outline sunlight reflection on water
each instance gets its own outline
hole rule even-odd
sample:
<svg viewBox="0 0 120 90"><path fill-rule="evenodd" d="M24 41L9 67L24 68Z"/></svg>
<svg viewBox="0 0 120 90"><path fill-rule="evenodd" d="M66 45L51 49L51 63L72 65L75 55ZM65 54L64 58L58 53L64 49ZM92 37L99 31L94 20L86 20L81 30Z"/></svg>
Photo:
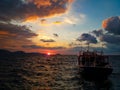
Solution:
<svg viewBox="0 0 120 90"><path fill-rule="evenodd" d="M108 80L104 82L98 83L89 82L85 81L84 82L82 78L80 78L79 69L77 65L77 56L63 56L60 55L56 56L51 56L47 57L43 56L35 56L19 57L19 58L17 57L13 59L4 60L0 60L0 72L1 70L0 77L1 75L0 81L1 79L0 85L0 89L3 90L11 90L9 89L16 90L97 90L96 88L100 88L99 90L106 90L106 88L111 88L108 90L120 90L120 80L118 80L120 76L119 72L119 70L115 70ZM113 59L109 60L112 62L114 69L118 69L120 66L113 61ZM112 86L114 87L111 87Z"/></svg>

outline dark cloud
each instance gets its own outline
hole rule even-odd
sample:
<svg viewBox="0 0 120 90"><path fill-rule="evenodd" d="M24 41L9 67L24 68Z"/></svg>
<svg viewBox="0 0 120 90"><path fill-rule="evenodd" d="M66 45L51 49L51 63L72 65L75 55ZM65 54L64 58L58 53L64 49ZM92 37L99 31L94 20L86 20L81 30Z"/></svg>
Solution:
<svg viewBox="0 0 120 90"><path fill-rule="evenodd" d="M29 45L27 44L32 44L32 41L28 38L31 38L35 36L36 36L38 35L32 32L31 31L31 30L24 26L20 26L11 24L0 23L0 41L1 45L0 43L0 48L12 47L13 48L12 46L17 46L15 47L16 49L18 45L19 46L23 44Z"/></svg>
<svg viewBox="0 0 120 90"><path fill-rule="evenodd" d="M110 33L118 35L120 35L120 17L116 16L117 17L111 17L107 19L105 19L102 23L102 27Z"/></svg>
<svg viewBox="0 0 120 90"><path fill-rule="evenodd" d="M93 30L91 33L97 37L99 37L103 35L104 33L105 32L101 29L97 30Z"/></svg>
<svg viewBox="0 0 120 90"><path fill-rule="evenodd" d="M87 51L88 49L88 47L86 46L75 46L73 47L68 49L67 51L72 53L76 55L77 54L79 54L79 51L83 50ZM94 50L98 50L94 47L91 47L90 45L90 49L91 51ZM100 50L100 49L99 48L99 50Z"/></svg>
<svg viewBox="0 0 120 90"><path fill-rule="evenodd" d="M31 38L33 36L37 36L37 34L33 33L30 29L25 26L22 26L10 24L0 23L0 32L3 32L4 35L5 33L8 34L12 35L16 37L25 38ZM0 34L1 36L2 34L3 33Z"/></svg>
<svg viewBox="0 0 120 90"><path fill-rule="evenodd" d="M111 17L104 20L103 19L102 25L104 29L105 30L99 29L101 30L93 30L92 33L93 34L97 37L95 38L98 38L101 42L105 42L109 44L120 44L120 19L117 15L116 17Z"/></svg>
<svg viewBox="0 0 120 90"><path fill-rule="evenodd" d="M36 16L41 18L46 17L53 16L58 14L62 14L66 12L68 10L68 6L69 6L71 2L72 4L72 0L0 0L0 7L1 5L0 12L0 20L3 21L18 20L24 20L28 18L30 18L31 20L31 18Z"/></svg>
<svg viewBox="0 0 120 90"><path fill-rule="evenodd" d="M47 47L34 45L24 45L21 47L31 49L43 49L56 50L60 49L64 49L66 48L61 46L55 47Z"/></svg>
<svg viewBox="0 0 120 90"><path fill-rule="evenodd" d="M22 45L30 45L34 44L31 39L33 37L38 35L34 33L30 30L30 29L24 26L19 26L14 24L10 24L12 20L16 22L19 21L25 22L23 21L30 21L35 20L39 18L51 17L52 16L60 15L64 13L68 10L69 10L69 7L73 1L74 0L0 0L0 33L0 48L9 48L23 50L21 48ZM44 39L40 41L47 42L54 42L56 41L51 39L47 40L44 40ZM46 23L46 19L42 19L41 21L42 25L44 23ZM59 49L63 47L55 47L55 49ZM33 45L32 47L35 48L40 48ZM57 33L56 36L57 38ZM43 48L42 46L41 48ZM13 47L14 45L14 48Z"/></svg>
<svg viewBox="0 0 120 90"><path fill-rule="evenodd" d="M41 24L46 24L47 20L46 22L46 19L41 19Z"/></svg>
<svg viewBox="0 0 120 90"><path fill-rule="evenodd" d="M55 40L51 39L40 39L40 41L45 42L55 42Z"/></svg>
<svg viewBox="0 0 120 90"><path fill-rule="evenodd" d="M104 29L93 30L90 34L85 33L80 36L77 40L78 41L86 41L92 43L97 43L97 39L98 40L103 43L105 44L104 47L104 53L109 54L114 54L112 53L116 54L120 54L120 17L118 16L114 17L111 17L106 19L102 22L102 26ZM81 48L80 46L74 46L73 45L75 44L74 43L70 43L70 45L71 47L72 45L73 47L69 50L72 52L80 52L78 51L82 49ZM101 51L102 49L102 45L101 47L97 46L99 47L90 47L94 50ZM84 49L84 51L86 47L82 47Z"/></svg>
<svg viewBox="0 0 120 90"><path fill-rule="evenodd" d="M102 35L100 38L101 41L113 44L120 44L120 36L116 35L104 34L106 35Z"/></svg>
<svg viewBox="0 0 120 90"><path fill-rule="evenodd" d="M105 43L104 53L105 52L106 53L110 53L110 54L114 53L118 53L116 54L120 53L120 44L119 46L120 42L120 17L118 16L114 16L116 17L111 17L104 20L103 19L102 26L104 29L94 30L90 33L93 35L98 39L100 40L98 41ZM95 47L97 48L93 47L93 49L100 50L101 50L101 47ZM84 41L87 39L85 38L81 39Z"/></svg>
<svg viewBox="0 0 120 90"><path fill-rule="evenodd" d="M77 41L85 41L89 43L97 43L97 41L95 37L90 34L86 33L83 33L78 39L77 37Z"/></svg>
<svg viewBox="0 0 120 90"><path fill-rule="evenodd" d="M76 46L71 48L67 51L72 52L78 52L82 49L81 48L80 46Z"/></svg>
<svg viewBox="0 0 120 90"><path fill-rule="evenodd" d="M100 47L91 47L90 45L90 49L94 51L101 51L101 50L106 54L120 54L120 46L119 45L111 44L106 44L104 48ZM81 47L79 46L71 48L67 51L70 52L75 53L76 55L76 51L78 53L81 49ZM87 50L87 48L86 47L82 47L82 50Z"/></svg>
<svg viewBox="0 0 120 90"><path fill-rule="evenodd" d="M55 33L52 34L56 37L59 37L59 35Z"/></svg>
<svg viewBox="0 0 120 90"><path fill-rule="evenodd" d="M60 49L66 49L66 48L62 46L59 46L55 47L48 47L47 49L55 50Z"/></svg>
<svg viewBox="0 0 120 90"><path fill-rule="evenodd" d="M36 49L41 49L45 47L34 45L24 45L21 47L25 48Z"/></svg>
<svg viewBox="0 0 120 90"><path fill-rule="evenodd" d="M81 44L76 43L72 42L68 44L70 47L73 46L80 46Z"/></svg>

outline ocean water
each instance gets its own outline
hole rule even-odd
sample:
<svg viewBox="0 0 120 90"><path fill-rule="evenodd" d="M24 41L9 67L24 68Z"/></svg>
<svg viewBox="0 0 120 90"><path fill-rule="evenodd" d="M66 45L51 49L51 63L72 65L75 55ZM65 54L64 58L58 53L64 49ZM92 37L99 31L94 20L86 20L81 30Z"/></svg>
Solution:
<svg viewBox="0 0 120 90"><path fill-rule="evenodd" d="M110 58L110 62L113 68L113 71L110 77L110 79L114 88L113 90L120 90L120 56L111 56Z"/></svg>
<svg viewBox="0 0 120 90"><path fill-rule="evenodd" d="M97 84L92 82L85 81L80 77L79 70L77 63L77 56L63 55L58 55L56 56L29 56L9 58L4 58L0 60L0 90L120 90L120 56L112 56L110 57L110 61L114 70L110 77L106 81L98 83Z"/></svg>

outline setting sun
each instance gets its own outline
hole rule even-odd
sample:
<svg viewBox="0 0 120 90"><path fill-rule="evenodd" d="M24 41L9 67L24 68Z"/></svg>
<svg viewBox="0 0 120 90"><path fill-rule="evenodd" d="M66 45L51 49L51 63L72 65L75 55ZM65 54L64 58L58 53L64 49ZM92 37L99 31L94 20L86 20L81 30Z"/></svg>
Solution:
<svg viewBox="0 0 120 90"><path fill-rule="evenodd" d="M49 53L48 51L47 55L51 55L50 51Z"/></svg>

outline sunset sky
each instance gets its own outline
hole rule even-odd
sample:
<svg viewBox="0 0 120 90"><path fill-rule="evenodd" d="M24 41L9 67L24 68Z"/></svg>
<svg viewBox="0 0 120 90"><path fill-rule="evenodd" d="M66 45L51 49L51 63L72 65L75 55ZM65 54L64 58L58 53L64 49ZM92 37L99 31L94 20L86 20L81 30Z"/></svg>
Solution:
<svg viewBox="0 0 120 90"><path fill-rule="evenodd" d="M49 53L47 52L54 54L58 53L63 54L77 54L81 48L81 46L82 46L84 50L87 46L87 43L91 43L90 44L91 49L96 50L101 50L103 45L103 49L105 53L114 54L120 54L120 0L0 0L0 49L4 49L12 51L38 52L43 53Z"/></svg>

